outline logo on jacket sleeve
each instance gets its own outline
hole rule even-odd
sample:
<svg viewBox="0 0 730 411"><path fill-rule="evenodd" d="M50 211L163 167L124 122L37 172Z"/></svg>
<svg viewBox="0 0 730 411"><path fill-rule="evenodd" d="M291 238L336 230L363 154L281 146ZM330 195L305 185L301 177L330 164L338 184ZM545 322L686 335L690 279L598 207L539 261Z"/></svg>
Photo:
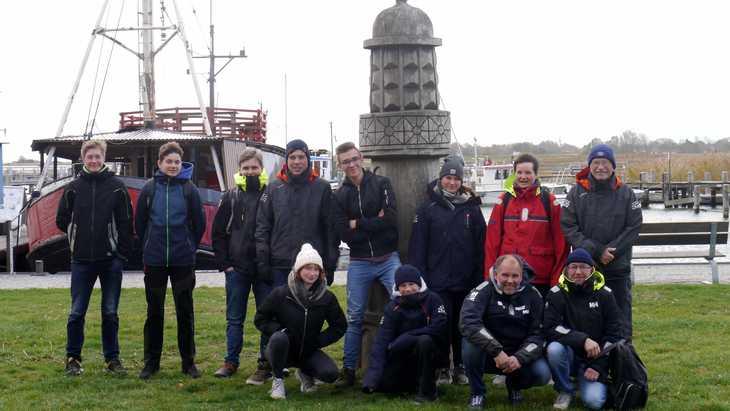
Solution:
<svg viewBox="0 0 730 411"><path fill-rule="evenodd" d="M260 200L262 203L266 203L268 199L268 195L269 194L265 193L261 196L261 200Z"/></svg>
<svg viewBox="0 0 730 411"><path fill-rule="evenodd" d="M437 313L446 315L446 310L444 305L440 305L437 309Z"/></svg>
<svg viewBox="0 0 730 411"><path fill-rule="evenodd" d="M637 200L632 203L631 208L633 210L640 209L641 207L641 201L639 200Z"/></svg>
<svg viewBox="0 0 730 411"><path fill-rule="evenodd" d="M598 301L593 301L589 302L589 308L595 309L600 307Z"/></svg>

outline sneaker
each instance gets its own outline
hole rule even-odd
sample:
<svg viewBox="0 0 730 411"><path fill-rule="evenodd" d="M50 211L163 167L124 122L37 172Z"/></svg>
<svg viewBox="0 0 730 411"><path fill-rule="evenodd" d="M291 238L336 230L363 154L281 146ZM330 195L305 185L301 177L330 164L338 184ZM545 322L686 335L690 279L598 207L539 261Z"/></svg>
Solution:
<svg viewBox="0 0 730 411"><path fill-rule="evenodd" d="M338 378L335 382L335 388L345 388L354 386L356 377L355 374L355 370L349 368L343 367Z"/></svg>
<svg viewBox="0 0 730 411"><path fill-rule="evenodd" d="M460 367L455 367L453 371L453 377L452 375L453 384L460 385L467 385L469 384L469 380L465 373L463 366L458 366Z"/></svg>
<svg viewBox="0 0 730 411"><path fill-rule="evenodd" d="M201 373L193 362L189 364L185 365L182 368L182 373L187 375L194 379L200 378L202 374Z"/></svg>
<svg viewBox="0 0 730 411"><path fill-rule="evenodd" d="M504 375L498 374L500 375L495 375L494 379L492 380L492 384L495 385L505 385L506 383L506 376Z"/></svg>
<svg viewBox="0 0 730 411"><path fill-rule="evenodd" d="M123 376L127 374L127 371L119 359L115 358L106 363L106 370L112 374L120 376Z"/></svg>
<svg viewBox="0 0 730 411"><path fill-rule="evenodd" d="M83 369L80 361L76 358L72 357L68 357L66 362L65 369L65 374L68 376L78 376L82 374L84 370Z"/></svg>
<svg viewBox="0 0 730 411"><path fill-rule="evenodd" d="M414 398L413 403L416 405L420 405L425 403L432 402L436 401L438 398L438 394L439 393L435 392L431 394L424 394L418 393Z"/></svg>
<svg viewBox="0 0 730 411"><path fill-rule="evenodd" d="M160 369L159 364L157 363L150 362L146 362L144 367L141 371L139 375L139 378L143 380L147 380L157 373Z"/></svg>
<svg viewBox="0 0 730 411"><path fill-rule="evenodd" d="M252 375L247 378L246 384L253 385L262 385L273 377L270 366L268 362L264 360L259 360L258 365L256 371Z"/></svg>
<svg viewBox="0 0 730 411"><path fill-rule="evenodd" d="M316 392L317 388L313 377L308 375L301 371L301 369L297 369L296 374L297 379L300 381L300 391L303 393L307 393Z"/></svg>
<svg viewBox="0 0 730 411"><path fill-rule="evenodd" d="M228 378L234 375L237 371L238 367L232 363L228 362L224 362L224 363L214 374L215 377L220 378Z"/></svg>
<svg viewBox="0 0 730 411"><path fill-rule="evenodd" d="M512 405L516 405L522 402L524 398L523 397L521 391L519 390L507 389L508 395L508 400Z"/></svg>
<svg viewBox="0 0 730 411"><path fill-rule="evenodd" d="M452 381L450 372L448 368L444 368L444 369L439 370L437 379L436 384L439 385L444 385L451 384Z"/></svg>
<svg viewBox="0 0 730 411"><path fill-rule="evenodd" d="M563 410L568 409L572 400L572 395L568 393L560 392L557 397L553 405L553 408L556 409Z"/></svg>
<svg viewBox="0 0 730 411"><path fill-rule="evenodd" d="M274 377L272 380L272 386L270 392L270 397L273 399L286 399L286 392L283 378L278 378Z"/></svg>
<svg viewBox="0 0 730 411"><path fill-rule="evenodd" d="M472 395L470 398L469 405L469 409L477 409L475 410L484 409L485 407L485 397L482 395Z"/></svg>

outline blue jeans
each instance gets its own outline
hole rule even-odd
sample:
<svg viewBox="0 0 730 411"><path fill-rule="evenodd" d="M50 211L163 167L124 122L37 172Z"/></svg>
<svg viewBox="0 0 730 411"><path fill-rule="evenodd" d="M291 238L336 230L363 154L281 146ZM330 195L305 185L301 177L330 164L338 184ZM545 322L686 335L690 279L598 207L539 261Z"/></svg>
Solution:
<svg viewBox="0 0 730 411"><path fill-rule="evenodd" d="M552 374L555 383L554 387L556 391L575 395L575 388L571 379L571 375L575 376L579 386L580 394L582 401L587 408L592 409L600 409L605 403L607 396L607 389L606 385L598 381L589 381L584 376L584 372L586 368L586 361L580 358L576 357L572 348L557 342L551 342L547 348L547 358Z"/></svg>
<svg viewBox="0 0 730 411"><path fill-rule="evenodd" d="M118 358L119 354L118 329L119 329L118 308L121 290L123 262L119 259L115 258L111 260L88 263L76 262L71 262L71 286L70 290L72 302L67 325L67 357L73 357L81 360L81 353L84 341L84 332L85 318L93 289L98 276L100 282L102 295L101 302L101 325L103 353L106 361Z"/></svg>
<svg viewBox="0 0 730 411"><path fill-rule="evenodd" d="M497 374L502 374L502 371L497 368L492 357L488 353L464 338L462 341L462 357L466 374L469 380L471 395L486 395L486 388L483 379L484 373ZM540 358L535 361L511 373L506 375L506 384L509 389L519 390L537 386L545 385L549 382L551 375L548 365L544 358Z"/></svg>
<svg viewBox="0 0 730 411"><path fill-rule="evenodd" d="M243 324L245 320L247 312L247 305L250 291L253 289L257 310L271 290L271 286L263 281L257 280L251 275L246 274L235 271L225 272L226 284L225 282L226 294L226 318L227 322L226 333L227 353L224 360L239 367L239 359L242 348L243 340ZM263 353L267 342L262 333L260 338L259 359L263 358Z"/></svg>
<svg viewBox="0 0 730 411"><path fill-rule="evenodd" d="M345 335L343 364L345 368L355 369L360 355L362 334L362 323L367 302L369 290L372 283L377 280L386 288L391 296L394 285L394 273L401 264L398 252L394 252L387 260L380 263L373 263L365 261L351 260L347 274L347 315L348 327Z"/></svg>

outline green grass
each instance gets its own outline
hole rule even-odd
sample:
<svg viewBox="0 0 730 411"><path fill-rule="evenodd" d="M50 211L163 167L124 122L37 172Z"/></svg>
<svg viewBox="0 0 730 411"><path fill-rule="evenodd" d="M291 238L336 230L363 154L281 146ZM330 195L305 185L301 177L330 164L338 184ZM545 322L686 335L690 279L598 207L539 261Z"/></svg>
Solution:
<svg viewBox="0 0 730 411"><path fill-rule="evenodd" d="M225 294L222 288L200 288L195 291L198 361L205 375L195 382L181 375L176 345L174 309L168 292L164 351L161 374L144 383L135 377L142 365L142 329L145 313L143 289L123 289L120 310L120 339L122 358L131 375L123 378L113 377L104 373L100 342L99 290L95 290L87 318L84 354L84 375L76 378L65 377L63 371L66 319L70 301L68 290L24 290L0 292L0 409L285 409L352 410L409 409L414 407L408 399L375 394L367 396L356 390L338 391L326 385L316 393L307 395L299 393L296 378L287 379L288 400L284 403L271 401L267 395L268 386L256 387L244 385L245 377L254 370L258 336L251 324L253 312L249 310L241 370L233 379L221 381L211 375L221 363L225 348ZM730 306L728 302L730 286L675 286L639 286L635 288L634 325L636 347L650 370L650 410L730 410ZM464 409L468 395L467 387L449 386L441 389L442 396L437 403L424 409ZM526 403L517 409L528 410L550 409L555 395L549 386L525 391ZM488 385L488 409L508 410L504 388L494 388ZM341 364L342 340L327 350ZM344 302L344 288L335 287L338 298Z"/></svg>

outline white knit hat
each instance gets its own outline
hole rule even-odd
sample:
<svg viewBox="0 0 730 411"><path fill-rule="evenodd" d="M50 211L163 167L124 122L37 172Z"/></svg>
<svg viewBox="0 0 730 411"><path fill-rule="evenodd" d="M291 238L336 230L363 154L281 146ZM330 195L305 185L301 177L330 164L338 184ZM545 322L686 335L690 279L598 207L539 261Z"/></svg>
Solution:
<svg viewBox="0 0 730 411"><path fill-rule="evenodd" d="M301 268L308 264L314 264L318 266L322 272L324 271L322 259L318 252L308 243L304 243L302 247L296 258L293 269L294 273L298 273Z"/></svg>

